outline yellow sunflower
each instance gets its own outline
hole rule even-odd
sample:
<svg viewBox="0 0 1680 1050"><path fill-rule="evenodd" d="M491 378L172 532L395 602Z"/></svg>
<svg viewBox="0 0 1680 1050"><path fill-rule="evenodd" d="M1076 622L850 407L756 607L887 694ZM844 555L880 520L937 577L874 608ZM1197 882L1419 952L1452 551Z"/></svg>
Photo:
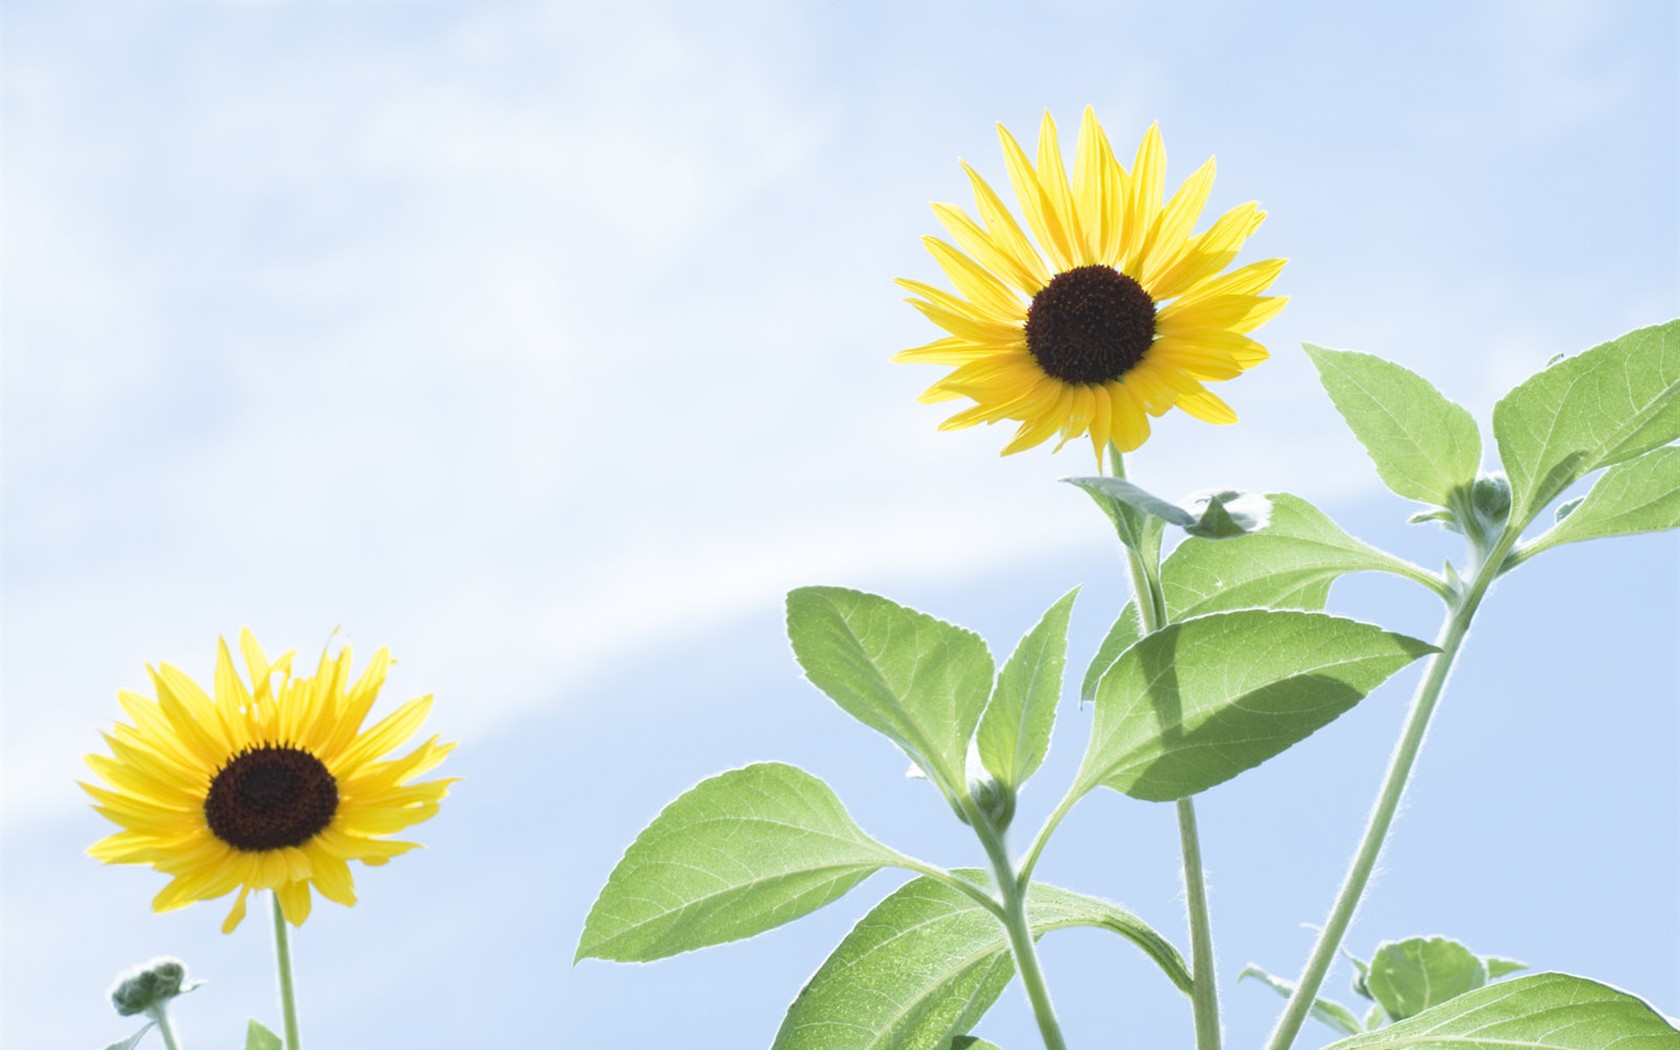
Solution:
<svg viewBox="0 0 1680 1050"><path fill-rule="evenodd" d="M237 891L238 896L222 928L230 933L245 916L247 895L252 889L274 891L286 920L300 926L311 912L311 885L324 897L347 906L356 902L348 860L377 866L417 845L385 837L434 816L454 777L413 783L455 747L432 738L400 758L384 757L415 734L430 710L431 696L411 700L367 730L362 729L392 661L383 647L352 684L348 646L331 658L324 652L315 677L292 677L290 651L271 664L248 628L238 639L251 684L241 681L225 639L220 641L212 698L181 670L166 664L149 671L157 698L119 690L119 701L134 725L119 723L105 737L112 753L87 755L85 760L109 788L84 783L98 812L123 828L88 849L101 862L149 864L173 879L152 901L158 913Z"/></svg>
<svg viewBox="0 0 1680 1050"><path fill-rule="evenodd" d="M998 126L1009 177L1036 249L995 192L966 163L981 221L950 205L935 204L934 211L956 244L927 236L923 241L955 288L957 295L911 279L896 282L918 296L908 300L949 335L896 355L894 360L955 366L921 396L926 403L967 397L976 403L941 423L942 430L1012 419L1022 423L1002 454L1033 447L1059 432L1062 443L1088 433L1100 463L1107 443L1129 452L1148 439L1150 415L1159 416L1175 405L1207 423L1230 424L1237 416L1204 382L1232 379L1269 356L1264 347L1246 335L1280 311L1286 298L1263 296L1286 262L1273 258L1221 273L1265 217L1253 201L1232 209L1201 234L1192 234L1214 179L1211 157L1162 205L1165 153L1157 126L1148 129L1130 173L1118 162L1091 108L1085 109L1071 179L1065 171L1053 120L1047 111L1041 125L1036 166L1006 129Z"/></svg>

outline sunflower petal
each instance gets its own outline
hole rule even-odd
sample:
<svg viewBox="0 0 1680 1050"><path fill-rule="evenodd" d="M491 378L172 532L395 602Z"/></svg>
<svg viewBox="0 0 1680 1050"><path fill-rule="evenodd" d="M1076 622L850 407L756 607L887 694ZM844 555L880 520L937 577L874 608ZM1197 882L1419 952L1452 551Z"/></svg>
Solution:
<svg viewBox="0 0 1680 1050"><path fill-rule="evenodd" d="M1080 213L1065 170L1058 141L1056 125L1047 109L1042 117L1037 154L1037 173L1039 183L1044 190L1057 226L1068 248L1070 263L1075 266L1089 265L1097 261L1092 249L1088 229L1080 222Z"/></svg>
<svg viewBox="0 0 1680 1050"><path fill-rule="evenodd" d="M998 130L1010 181L1028 225L1043 252L1058 272L1074 267L1074 253L1049 195L1025 152L1008 131L1000 124Z"/></svg>
<svg viewBox="0 0 1680 1050"><path fill-rule="evenodd" d="M1130 178L1123 246L1119 266L1122 271L1134 277L1139 275L1138 265L1141 260L1149 234L1161 205L1166 159L1158 124L1151 124L1140 145Z"/></svg>

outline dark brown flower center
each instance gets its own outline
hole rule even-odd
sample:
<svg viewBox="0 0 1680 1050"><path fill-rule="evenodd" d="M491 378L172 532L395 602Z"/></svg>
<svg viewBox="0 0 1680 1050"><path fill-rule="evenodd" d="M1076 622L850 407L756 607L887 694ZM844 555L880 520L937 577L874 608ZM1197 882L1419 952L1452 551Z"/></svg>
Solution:
<svg viewBox="0 0 1680 1050"><path fill-rule="evenodd" d="M1086 265L1060 273L1035 295L1029 307L1025 326L1027 347L1046 374L1069 384L1096 385L1118 378L1141 361L1155 336L1155 303L1138 282L1110 266Z"/></svg>
<svg viewBox="0 0 1680 1050"><path fill-rule="evenodd" d="M252 852L273 850L303 844L327 827L337 809L339 798L336 782L324 764L306 751L283 745L264 745L235 755L213 778L203 808L211 832L236 850Z"/></svg>

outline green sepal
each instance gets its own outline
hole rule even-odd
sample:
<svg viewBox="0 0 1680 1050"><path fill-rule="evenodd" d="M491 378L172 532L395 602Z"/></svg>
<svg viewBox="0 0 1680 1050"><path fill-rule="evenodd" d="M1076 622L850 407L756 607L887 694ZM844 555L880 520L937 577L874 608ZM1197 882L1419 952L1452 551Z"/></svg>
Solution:
<svg viewBox="0 0 1680 1050"><path fill-rule="evenodd" d="M1376 356L1303 344L1330 398L1372 460L1381 479L1395 494L1427 504L1447 506L1457 490L1470 484L1481 462L1481 438L1476 422L1467 410L1446 398L1424 378L1399 365Z"/></svg>
<svg viewBox="0 0 1680 1050"><path fill-rule="evenodd" d="M245 1050L283 1050L283 1042L281 1037L254 1019L250 1019L248 1023L245 1044Z"/></svg>
<svg viewBox="0 0 1680 1050"><path fill-rule="evenodd" d="M1453 512L1445 508L1437 507L1416 512L1407 518L1407 524L1439 523L1457 531L1458 527L1456 517Z"/></svg>
<svg viewBox="0 0 1680 1050"><path fill-rule="evenodd" d="M1027 633L1004 664L977 730L976 745L983 765L1004 787L1019 788L1039 767L1047 755L1063 683L1069 622L1077 588L1060 598Z"/></svg>
<svg viewBox="0 0 1680 1050"><path fill-rule="evenodd" d="M1487 981L1487 969L1481 958L1460 943L1445 937L1415 937L1379 945L1370 962L1367 984L1372 995L1390 1017L1398 1022L1457 996L1482 987Z"/></svg>
<svg viewBox="0 0 1680 1050"><path fill-rule="evenodd" d="M773 1045L774 1050L879 1050L890 1047L947 1046L977 1023L1006 987L1015 972L1005 929L995 916L967 894L942 882L921 876L895 891L867 914L833 951L791 1004ZM1178 951L1134 915L1107 902L1036 882L1028 890L1027 919L1035 937L1060 927L1093 926L1118 931L1144 950L1182 991L1189 987L1189 974ZM970 869L950 873L979 887L990 885L982 872Z"/></svg>
<svg viewBox="0 0 1680 1050"><path fill-rule="evenodd" d="M156 1025L156 1021L148 1021L142 1028L126 1038L108 1045L104 1050L135 1050L145 1035Z"/></svg>
<svg viewBox="0 0 1680 1050"><path fill-rule="evenodd" d="M1079 795L1101 784L1143 800L1170 801L1196 794L1272 757L1329 723L1406 664L1437 650L1433 645L1367 624L1321 613L1286 610L1247 609L1210 614L1170 624L1130 646L1099 681L1090 742L1073 790Z"/></svg>
<svg viewBox="0 0 1680 1050"><path fill-rule="evenodd" d="M955 1036L948 1045L950 1050L1001 1050L997 1045L981 1038L967 1035Z"/></svg>
<svg viewBox="0 0 1680 1050"><path fill-rule="evenodd" d="M787 631L797 659L810 681L850 715L893 740L953 802L964 792L967 750L994 684L994 663L985 642L974 633L871 594L834 587L805 587L790 592L787 599Z"/></svg>
<svg viewBox="0 0 1680 1050"><path fill-rule="evenodd" d="M782 763L759 763L708 778L668 805L628 848L591 908L574 957L643 962L752 936L798 918L834 901L881 868L905 859L868 836L853 822L828 784L802 770Z"/></svg>
<svg viewBox="0 0 1680 1050"><path fill-rule="evenodd" d="M1522 527L1574 482L1592 471L1620 463L1680 439L1680 321L1672 321L1635 331L1547 367L1512 390L1494 408L1493 427L1513 492L1512 519Z"/></svg>
<svg viewBox="0 0 1680 1050"><path fill-rule="evenodd" d="M1322 997L1314 999L1310 1012L1313 1017L1345 1035L1357 1034L1364 1030L1355 1014L1346 1005ZM1286 999L1295 992L1296 983L1271 974L1255 964L1249 963L1239 975L1239 980L1252 977L1260 981Z"/></svg>
<svg viewBox="0 0 1680 1050"><path fill-rule="evenodd" d="M1325 1050L1594 1050L1673 1050L1680 1045L1680 1032L1643 1000L1589 979L1558 973L1543 973L1485 986L1382 1029L1338 1041Z"/></svg>

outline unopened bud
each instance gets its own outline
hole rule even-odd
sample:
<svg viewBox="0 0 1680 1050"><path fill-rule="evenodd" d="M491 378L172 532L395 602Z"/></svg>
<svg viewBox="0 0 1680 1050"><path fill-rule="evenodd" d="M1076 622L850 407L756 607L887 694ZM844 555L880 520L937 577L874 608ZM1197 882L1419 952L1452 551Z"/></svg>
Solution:
<svg viewBox="0 0 1680 1050"><path fill-rule="evenodd" d="M994 829L1000 832L1007 829L1015 813L1016 794L1013 789L989 776L984 779L970 782L969 789L970 798Z"/></svg>
<svg viewBox="0 0 1680 1050"><path fill-rule="evenodd" d="M146 1012L196 986L197 982L183 987L186 973L184 963L172 957L160 957L121 973L109 996L119 1015L128 1016Z"/></svg>

